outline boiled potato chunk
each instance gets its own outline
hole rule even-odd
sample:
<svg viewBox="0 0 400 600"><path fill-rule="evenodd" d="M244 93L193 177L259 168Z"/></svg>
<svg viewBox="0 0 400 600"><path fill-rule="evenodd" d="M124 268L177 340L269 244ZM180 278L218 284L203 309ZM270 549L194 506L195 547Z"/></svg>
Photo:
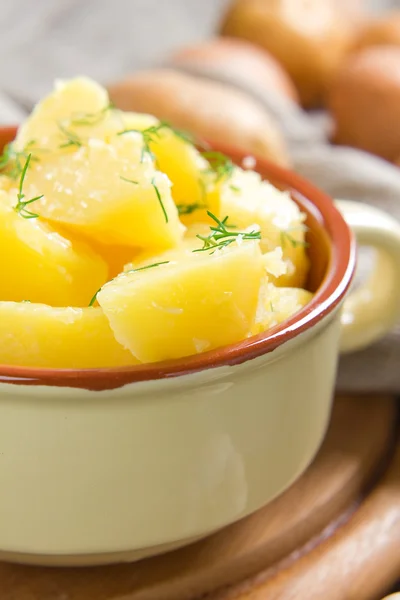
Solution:
<svg viewBox="0 0 400 600"><path fill-rule="evenodd" d="M69 228L94 240L104 244L125 245L143 248L159 247L166 248L175 246L183 235L184 227L179 220L178 213L171 196L170 182L167 176L155 169L149 155L142 153L143 145L141 133L131 133L113 138L112 143L92 139L73 153L69 152L56 156L52 154L40 161L32 163L26 175L24 187L33 194L44 196L34 206L40 216Z"/></svg>
<svg viewBox="0 0 400 600"><path fill-rule="evenodd" d="M137 360L115 340L107 320L100 308L55 308L43 304L7 302L0 301L0 364L48 368L89 368L112 367L138 364Z"/></svg>
<svg viewBox="0 0 400 600"><path fill-rule="evenodd" d="M56 81L55 88L52 92L36 105L31 114L19 128L14 145L16 150L31 152L41 158L45 159L49 150L56 151L76 150L77 144L67 144L73 140L80 143L85 143L90 137L105 140L110 136L123 129L120 112L111 108L108 95L105 89L95 82L85 77L79 77L66 81Z"/></svg>
<svg viewBox="0 0 400 600"><path fill-rule="evenodd" d="M281 323L296 313L303 307L311 301L313 294L305 289L299 288L294 288L278 287L272 283L264 282L260 290L259 303L255 323L250 333L255 334L260 333L272 327Z"/></svg>
<svg viewBox="0 0 400 600"><path fill-rule="evenodd" d="M151 362L188 356L239 341L247 336L255 316L260 285L264 272L261 253L258 242L246 242L239 246L233 244L225 249L211 254L204 252L186 254L179 260L133 272L123 274L104 286L98 294L97 298L107 317L117 340L143 362Z"/></svg>
<svg viewBox="0 0 400 600"><path fill-rule="evenodd" d="M106 263L85 244L73 241L61 235L40 219L26 219L19 215L11 205L12 198L2 190L0 194L0 252L3 259L1 264L0 295L1 300L5 300L41 302L55 306L87 306L93 294L108 278L108 269Z"/></svg>
<svg viewBox="0 0 400 600"><path fill-rule="evenodd" d="M207 220L207 209L213 210L213 206L209 205L207 198L208 178L207 173L210 167L208 161L204 159L194 145L187 140L186 135L170 127L152 116L135 113L121 113L126 128L148 131L151 139L149 146L155 157L158 168L168 176L172 183L172 197L179 210L181 219L184 224Z"/></svg>
<svg viewBox="0 0 400 600"><path fill-rule="evenodd" d="M120 273L124 271L126 265L136 259L136 256L151 251L137 250L128 246L121 246L107 245L92 243L91 246L104 260L107 263L109 271L109 279L116 277Z"/></svg>
<svg viewBox="0 0 400 600"><path fill-rule="evenodd" d="M190 225L187 230L183 239L177 247L163 252L154 254L154 252L144 251L139 252L134 258L135 259L125 265L124 271L130 270L162 261L178 261L191 254L193 251L202 247L204 243L196 236L200 234L205 237L210 234L210 226L204 223ZM269 280L284 276L287 271L287 265L283 258L282 247L278 247L271 251L263 254L262 259L265 272Z"/></svg>
<svg viewBox="0 0 400 600"><path fill-rule="evenodd" d="M143 250L138 252L131 261L126 264L123 270L125 271L163 261L174 261L181 260L183 257L191 254L193 250L201 248L203 244L200 239L196 237L198 233L206 237L210 232L210 227L204 223L194 224L189 226L183 238L175 248L160 252L154 252L154 250Z"/></svg>
<svg viewBox="0 0 400 600"><path fill-rule="evenodd" d="M259 174L252 171L245 171L239 168L235 168L232 177L221 185L219 190L220 202L219 213L220 219L229 215L229 222L240 228L244 228L256 224L260 225L262 237L261 245L263 252L271 251L278 246L282 247L283 257L287 264L287 273L274 280L277 286L292 287L304 287L309 265L306 249L305 236L304 215L288 193L279 190L266 181L262 180Z"/></svg>

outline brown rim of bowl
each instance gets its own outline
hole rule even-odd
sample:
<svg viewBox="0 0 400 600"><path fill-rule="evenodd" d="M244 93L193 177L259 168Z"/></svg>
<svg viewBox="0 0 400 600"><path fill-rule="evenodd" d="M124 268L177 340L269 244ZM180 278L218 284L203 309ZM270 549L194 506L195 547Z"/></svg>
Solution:
<svg viewBox="0 0 400 600"><path fill-rule="evenodd" d="M356 260L356 245L351 231L329 197L306 180L294 173L260 158L256 158L254 169L264 177L295 193L297 201L322 224L329 236L331 247L330 263L324 278L310 303L282 325L237 343L201 354L180 359L127 367L90 369L54 369L0 365L0 383L80 388L95 391L115 389L130 383L175 377L222 366L239 364L268 353L312 327L334 310L341 301L350 285L354 273ZM226 154L239 164L249 153L226 147L220 144L210 144L213 148ZM0 148L6 143L15 139L16 127L0 127Z"/></svg>

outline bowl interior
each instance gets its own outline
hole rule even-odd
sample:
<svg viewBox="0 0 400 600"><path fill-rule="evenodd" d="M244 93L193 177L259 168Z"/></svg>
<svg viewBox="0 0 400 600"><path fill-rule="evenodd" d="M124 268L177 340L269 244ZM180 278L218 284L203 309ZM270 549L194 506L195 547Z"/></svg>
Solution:
<svg viewBox="0 0 400 600"><path fill-rule="evenodd" d="M76 387L93 390L113 389L129 383L173 377L217 366L238 364L272 351L278 346L312 326L335 308L342 299L351 282L355 267L355 244L351 232L329 197L298 175L262 159L257 158L253 168L277 187L289 191L292 197L306 214L308 252L311 264L306 288L315 293L313 300L295 315L282 324L263 333L229 346L182 359L122 368L80 369L48 369L0 365L0 382L30 385L46 385ZM211 147L228 155L236 164L242 164L247 155L238 150L211 143ZM0 149L15 138L16 127L0 127Z"/></svg>

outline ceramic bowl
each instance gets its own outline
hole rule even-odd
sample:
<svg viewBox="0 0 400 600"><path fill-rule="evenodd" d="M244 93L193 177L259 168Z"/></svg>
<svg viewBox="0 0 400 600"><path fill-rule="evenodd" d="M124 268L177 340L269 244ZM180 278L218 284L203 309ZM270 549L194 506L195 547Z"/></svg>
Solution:
<svg viewBox="0 0 400 600"><path fill-rule="evenodd" d="M307 213L311 264L309 288L317 293L311 303L281 326L231 346L176 361L118 369L56 370L0 366L0 559L54 565L86 565L133 560L190 543L252 513L280 494L306 469L321 444L329 420L338 353L361 348L379 338L392 326L400 311L400 225L388 216L365 205L341 202L338 209L331 199L295 174L258 159L254 169L280 187L291 190L293 197ZM376 246L378 261L369 281L349 295L356 259L355 239L346 219L362 243ZM15 129L0 129L0 146L14 138ZM218 147L239 163L243 157L240 152Z"/></svg>

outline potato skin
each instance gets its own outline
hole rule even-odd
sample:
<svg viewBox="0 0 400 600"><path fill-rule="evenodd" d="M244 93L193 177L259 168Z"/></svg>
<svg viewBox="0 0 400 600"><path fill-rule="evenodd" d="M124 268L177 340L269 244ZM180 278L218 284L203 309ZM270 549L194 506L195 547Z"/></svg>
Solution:
<svg viewBox="0 0 400 600"><path fill-rule="evenodd" d="M341 70L332 86L328 103L335 122L334 142L355 147L370 152L390 161L396 160L400 155L400 70L400 48L393 46L382 46L368 48L350 58L346 64Z"/></svg>
<svg viewBox="0 0 400 600"><path fill-rule="evenodd" d="M203 74L211 73L215 75L221 74L224 78L228 77L244 86L249 85L263 90L267 93L272 90L293 102L299 104L299 97L293 82L279 61L267 51L249 42L236 38L220 37L180 49L172 57L170 62L173 67L186 69L190 72Z"/></svg>
<svg viewBox="0 0 400 600"><path fill-rule="evenodd" d="M236 0L228 10L221 25L221 34L248 40L259 45L278 59L295 83L303 105L308 108L322 105L331 80L350 48L358 13L357 6L359 2L330 0L313 0L306 2L300 1L288 3L283 0Z"/></svg>
<svg viewBox="0 0 400 600"><path fill-rule="evenodd" d="M358 51L371 46L390 45L395 45L400 46L400 10L392 11L377 19L369 20L361 27L359 32L356 36L352 46L353 51Z"/></svg>
<svg viewBox="0 0 400 600"><path fill-rule="evenodd" d="M161 69L140 72L108 87L110 97L117 107L125 110L150 113L161 119L167 120L174 126L192 133L199 138L242 149L286 166L290 163L283 138L279 128L259 103L242 92L223 84L204 80L177 72L171 69Z"/></svg>

